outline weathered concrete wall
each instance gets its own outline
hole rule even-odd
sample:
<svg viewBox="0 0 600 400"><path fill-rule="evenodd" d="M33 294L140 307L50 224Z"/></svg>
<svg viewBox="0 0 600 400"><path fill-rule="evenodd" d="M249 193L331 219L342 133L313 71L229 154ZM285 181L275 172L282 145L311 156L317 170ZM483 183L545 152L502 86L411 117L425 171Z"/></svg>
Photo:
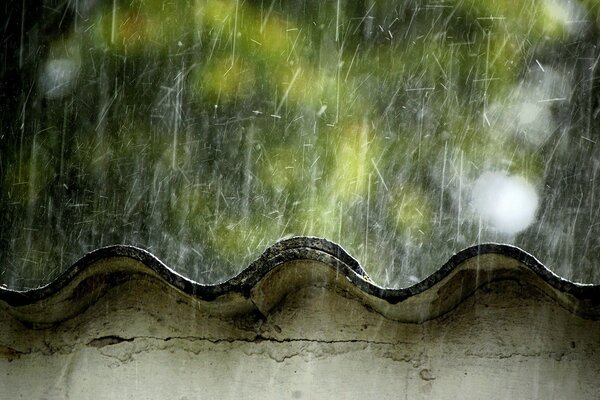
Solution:
<svg viewBox="0 0 600 400"><path fill-rule="evenodd" d="M384 307L331 266L315 260L285 260L263 276L243 301L235 296L207 301L175 288L159 275L126 266L134 272L114 280L95 272L97 286L102 288L88 305L73 315L72 308L84 295L76 290L85 279L55 295L60 301L15 306L0 300L0 398L55 399L176 399L314 398L365 399L598 399L600 391L600 320L588 314L585 319L570 309L577 301L563 301L550 294L544 283L534 284L537 279L487 278L471 292L461 295L453 309L438 315L439 304L419 322L398 320L395 315L407 315L408 311L394 312ZM130 262L122 258L107 259L97 271L116 270ZM437 297L431 292L454 293L443 280L425 290L428 300ZM53 322L41 322L44 307L55 310ZM67 319L59 319L61 304ZM507 267L498 257L498 270ZM214 305L221 301L224 312ZM405 307L400 303L388 307Z"/></svg>

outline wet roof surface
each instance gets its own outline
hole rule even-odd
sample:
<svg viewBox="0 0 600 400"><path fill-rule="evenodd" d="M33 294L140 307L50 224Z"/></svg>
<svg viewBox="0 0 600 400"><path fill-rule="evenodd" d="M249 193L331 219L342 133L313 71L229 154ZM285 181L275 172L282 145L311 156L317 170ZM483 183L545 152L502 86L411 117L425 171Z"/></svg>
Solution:
<svg viewBox="0 0 600 400"><path fill-rule="evenodd" d="M163 282L166 290L181 291L186 295L203 303L219 302L223 304L248 302L261 309L260 302L271 304L275 302L271 297L280 298L302 286L319 285L334 287L361 298L364 303L392 319L420 321L436 317L451 309L482 287L493 281L512 280L532 290L540 290L572 312L584 317L594 319L600 318L600 285L573 283L554 274L531 255L514 246L490 243L468 248L456 254L435 272L425 279L409 287L398 289L383 288L373 283L359 263L340 246L325 239L310 237L295 237L277 243L270 247L256 260L235 277L217 284L201 284L179 274L147 251L132 246L112 246L98 249L84 256L64 273L46 286L32 290L18 291L0 287L0 299L13 309L36 304L40 306L37 312L44 313L44 307L50 308L67 301L73 304L66 313L76 313L83 307L87 287L105 291L127 280L150 276Z"/></svg>

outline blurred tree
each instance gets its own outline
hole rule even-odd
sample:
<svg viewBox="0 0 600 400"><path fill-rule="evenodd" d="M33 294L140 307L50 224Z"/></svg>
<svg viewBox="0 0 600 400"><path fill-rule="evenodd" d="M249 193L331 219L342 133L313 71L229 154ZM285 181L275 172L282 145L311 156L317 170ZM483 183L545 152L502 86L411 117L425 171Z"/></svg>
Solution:
<svg viewBox="0 0 600 400"><path fill-rule="evenodd" d="M231 276L277 239L290 235L318 235L339 242L360 259L377 283L403 286L430 273L461 248L483 241L508 241L532 252L565 277L598 282L594 260L600 259L598 214L597 93L593 90L597 75L598 4L594 1L568 2L549 0L516 3L504 0L438 1L279 2L207 0L171 1L160 0L47 2L6 1L2 75L2 141L0 211L0 279L13 286L30 286L51 278L87 251L107 244L124 243L145 247L194 280L215 281ZM503 232L485 219L472 203L474 182L488 170L521 177L541 196L536 222L521 232Z"/></svg>

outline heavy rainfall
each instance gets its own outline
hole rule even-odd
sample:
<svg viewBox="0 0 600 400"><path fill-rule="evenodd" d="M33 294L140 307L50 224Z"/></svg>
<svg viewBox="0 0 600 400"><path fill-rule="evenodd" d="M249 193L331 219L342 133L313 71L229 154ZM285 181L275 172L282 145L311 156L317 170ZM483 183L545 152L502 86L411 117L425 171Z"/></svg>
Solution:
<svg viewBox="0 0 600 400"><path fill-rule="evenodd" d="M597 182L600 160L600 71L600 3L596 0L316 1L124 0L35 1L23 0L3 3L0 157L0 284L13 288L35 287L49 282L87 252L111 244L129 244L149 250L181 274L203 283L222 281L242 270L276 240L297 235L319 236L338 243L359 260L376 284L392 287L407 286L428 276L462 248L485 242L510 243L530 252L557 274L577 282L600 283L600 187Z"/></svg>

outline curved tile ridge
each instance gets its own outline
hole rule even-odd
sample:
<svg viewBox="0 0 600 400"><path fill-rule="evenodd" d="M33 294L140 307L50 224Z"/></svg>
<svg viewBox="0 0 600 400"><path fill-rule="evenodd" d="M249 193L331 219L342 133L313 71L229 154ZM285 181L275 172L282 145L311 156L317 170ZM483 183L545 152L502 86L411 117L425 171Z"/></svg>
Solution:
<svg viewBox="0 0 600 400"><path fill-rule="evenodd" d="M9 311L23 319L35 322L55 322L76 314L111 288L125 281L145 276L151 276L186 297L203 302L205 307L216 306L213 311L226 313L227 305L238 312L247 312L252 309L267 313L288 293L306 285L331 286L354 295L370 308L391 319L416 322L434 318L452 309L482 286L497 280L512 280L522 284L529 284L572 312L587 318L600 319L600 285L574 283L557 276L531 255L514 246L491 243L477 245L458 252L445 264L429 277L410 287L398 289L383 288L372 283L359 263L340 246L325 239L310 237L294 237L274 244L238 275L224 282L212 285L201 284L178 274L149 252L132 246L118 245L98 249L87 254L56 279L47 285L36 289L17 291L0 287L0 302L5 303Z"/></svg>
<svg viewBox="0 0 600 400"><path fill-rule="evenodd" d="M352 257L340 246L326 239L309 237L294 237L276 243L265 250L261 256L237 275L226 281L215 284L202 284L185 277L172 269L151 253L138 247L126 245L116 245L100 248L85 255L54 280L46 285L39 288L24 290L13 290L0 286L0 300L5 302L12 306L23 306L39 302L48 299L65 288L80 275L84 274L97 263L106 260L116 258L126 258L139 262L145 266L149 274L157 275L166 282L187 294L202 300L210 301L232 292L240 293L248 297L253 287L274 268L289 261L302 260L310 260L323 262L334 268L340 269L348 277L352 276L367 277L366 273L357 261ZM141 272L136 268L131 268L131 273Z"/></svg>

